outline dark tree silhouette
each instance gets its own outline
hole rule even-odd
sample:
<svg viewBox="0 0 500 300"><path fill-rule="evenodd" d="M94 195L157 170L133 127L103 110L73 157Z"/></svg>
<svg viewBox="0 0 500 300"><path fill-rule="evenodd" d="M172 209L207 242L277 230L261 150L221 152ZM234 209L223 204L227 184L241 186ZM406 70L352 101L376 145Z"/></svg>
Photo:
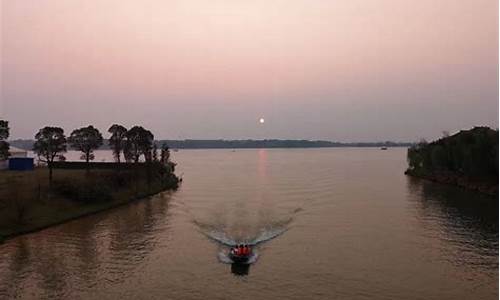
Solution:
<svg viewBox="0 0 500 300"><path fill-rule="evenodd" d="M473 177L498 178L498 130L493 130L487 127L476 127L467 131L460 131L459 133L449 136L449 135L431 143L422 142L408 149L407 159L409 166L408 171L417 174L423 175L434 172L448 172Z"/></svg>
<svg viewBox="0 0 500 300"><path fill-rule="evenodd" d="M171 173L175 172L175 169L176 163L170 161L170 151L168 145L165 143L163 143L161 147L160 162L163 166L165 166L168 172Z"/></svg>
<svg viewBox="0 0 500 300"><path fill-rule="evenodd" d="M63 128L47 126L39 130L39 131L35 136L35 142L33 146L33 151L37 154L39 161L46 162L49 169L49 181L52 182L53 167L53 163L56 158L64 159L63 153L67 151L67 142Z"/></svg>
<svg viewBox="0 0 500 300"><path fill-rule="evenodd" d="M4 160L8 158L9 156L9 144L6 140L8 139L9 135L9 130L8 121L2 120L0 120L0 160Z"/></svg>
<svg viewBox="0 0 500 300"><path fill-rule="evenodd" d="M157 162L159 161L158 158L158 148L156 144L157 143L153 143L152 152L152 160L153 162Z"/></svg>
<svg viewBox="0 0 500 300"><path fill-rule="evenodd" d="M161 149L161 151L160 162L165 165L169 162L170 155L170 151L168 145L165 143L163 143Z"/></svg>
<svg viewBox="0 0 500 300"><path fill-rule="evenodd" d="M73 131L68 139L68 141L71 147L82 152L81 159L85 160L87 164L87 170L89 170L89 162L95 158L93 152L100 147L103 143L103 139L102 135L99 130L91 125L74 130Z"/></svg>
<svg viewBox="0 0 500 300"><path fill-rule="evenodd" d="M109 140L109 144L113 152L113 156L114 156L116 162L120 163L120 156L121 152L124 152L127 129L124 126L116 124L113 124L108 130L108 132L112 134Z"/></svg>
<svg viewBox="0 0 500 300"><path fill-rule="evenodd" d="M147 130L140 126L135 126L126 132L125 155L126 157L132 160L136 163L138 163L141 155L144 155L145 160L148 162L152 160L151 151L153 146L154 136L149 130Z"/></svg>

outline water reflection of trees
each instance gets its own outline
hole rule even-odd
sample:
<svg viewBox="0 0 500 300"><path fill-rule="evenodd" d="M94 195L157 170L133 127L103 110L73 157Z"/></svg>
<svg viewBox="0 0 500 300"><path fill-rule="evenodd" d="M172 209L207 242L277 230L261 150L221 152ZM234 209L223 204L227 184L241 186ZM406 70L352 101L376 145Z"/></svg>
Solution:
<svg viewBox="0 0 500 300"><path fill-rule="evenodd" d="M88 290L100 283L115 283L125 280L151 253L164 235L159 233L168 229L168 194L157 195L154 199L142 201L113 210L84 218L33 234L14 239L1 246L3 262L0 266L0 295L4 295L8 298L18 297L29 290L36 295L43 298L67 298L79 289Z"/></svg>
<svg viewBox="0 0 500 300"><path fill-rule="evenodd" d="M475 257L490 258L494 258L498 265L496 258L498 255L498 222L499 218L498 213L498 201L494 198L474 192L470 192L462 189L413 178L408 178L408 189L416 206L418 214L418 218L423 222L431 224L440 228L440 232L445 234L441 238L457 246L461 249L473 252ZM490 262L476 261L472 263L485 264ZM463 255L465 251L461 251Z"/></svg>

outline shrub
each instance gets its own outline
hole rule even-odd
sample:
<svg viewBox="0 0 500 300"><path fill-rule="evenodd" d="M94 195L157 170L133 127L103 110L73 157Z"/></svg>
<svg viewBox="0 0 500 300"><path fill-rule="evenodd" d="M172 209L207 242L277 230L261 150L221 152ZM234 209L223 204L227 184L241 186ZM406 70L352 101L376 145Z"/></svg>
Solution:
<svg viewBox="0 0 500 300"><path fill-rule="evenodd" d="M96 184L91 181L86 182L80 181L76 181L69 179L64 179L55 181L52 187L53 191L62 196L71 200L88 203L109 201L112 200L112 190L108 185L104 184Z"/></svg>

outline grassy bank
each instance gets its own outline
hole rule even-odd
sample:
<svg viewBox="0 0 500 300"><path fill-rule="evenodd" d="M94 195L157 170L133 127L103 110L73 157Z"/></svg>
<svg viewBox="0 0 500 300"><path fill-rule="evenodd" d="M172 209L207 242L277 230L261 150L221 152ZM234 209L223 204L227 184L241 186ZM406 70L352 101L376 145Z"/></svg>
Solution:
<svg viewBox="0 0 500 300"><path fill-rule="evenodd" d="M48 172L47 168L38 168L32 172L0 171L0 241L21 234L31 232L68 221L76 218L94 213L153 195L166 190L178 188L179 179L174 175L157 166L151 168L141 167L129 170L107 170L93 169L88 172L83 169L60 169L54 170L53 184L49 184Z"/></svg>

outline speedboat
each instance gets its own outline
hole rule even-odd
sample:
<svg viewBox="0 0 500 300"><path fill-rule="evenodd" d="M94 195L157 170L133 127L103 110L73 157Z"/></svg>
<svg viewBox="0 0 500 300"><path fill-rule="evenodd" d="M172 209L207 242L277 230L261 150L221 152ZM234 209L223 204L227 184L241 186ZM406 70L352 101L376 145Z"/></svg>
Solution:
<svg viewBox="0 0 500 300"><path fill-rule="evenodd" d="M233 249L232 247L229 253L229 257L233 262L234 263L244 263L248 262L248 261L252 255L251 247L249 253L245 255L241 254L237 254L236 248L234 247Z"/></svg>

